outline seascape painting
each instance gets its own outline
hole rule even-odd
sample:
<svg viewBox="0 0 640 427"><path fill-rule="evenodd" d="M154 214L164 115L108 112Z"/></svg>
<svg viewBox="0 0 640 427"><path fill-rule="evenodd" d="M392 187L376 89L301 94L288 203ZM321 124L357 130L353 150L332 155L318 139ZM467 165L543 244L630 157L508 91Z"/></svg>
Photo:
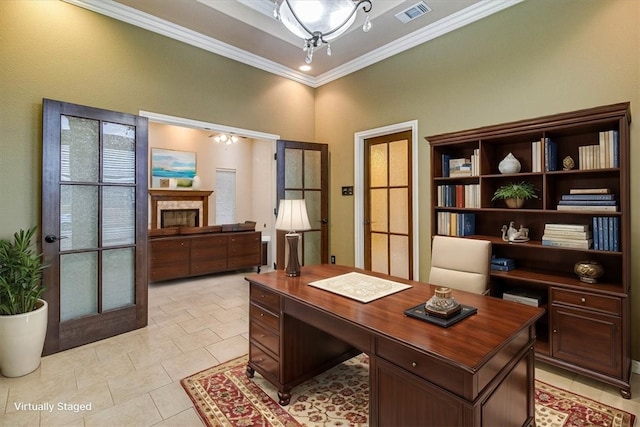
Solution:
<svg viewBox="0 0 640 427"><path fill-rule="evenodd" d="M156 148L152 148L151 153L152 179L151 188L162 188L191 187L193 179L196 174L196 152L180 151Z"/></svg>

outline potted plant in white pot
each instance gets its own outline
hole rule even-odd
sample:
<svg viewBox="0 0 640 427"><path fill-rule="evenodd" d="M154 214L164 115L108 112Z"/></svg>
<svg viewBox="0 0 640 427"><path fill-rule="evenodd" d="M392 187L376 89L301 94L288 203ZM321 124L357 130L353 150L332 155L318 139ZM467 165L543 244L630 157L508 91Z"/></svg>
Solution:
<svg viewBox="0 0 640 427"><path fill-rule="evenodd" d="M44 290L42 282L42 273L46 266L43 262L42 255L35 251L31 241L37 230L35 226L26 231L22 229L13 234L13 240L0 239L0 373L6 377L16 377L25 375L36 370L39 366L46 334L48 305L41 297Z"/></svg>
<svg viewBox="0 0 640 427"><path fill-rule="evenodd" d="M494 193L492 200L504 200L508 208L519 208L523 206L525 200L537 198L535 186L531 183L522 181L518 183L510 182L499 187Z"/></svg>

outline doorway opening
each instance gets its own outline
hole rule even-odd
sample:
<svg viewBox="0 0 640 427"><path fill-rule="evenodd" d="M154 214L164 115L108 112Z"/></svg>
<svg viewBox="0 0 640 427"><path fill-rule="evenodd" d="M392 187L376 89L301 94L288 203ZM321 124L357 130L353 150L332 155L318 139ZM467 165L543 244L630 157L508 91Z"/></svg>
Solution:
<svg viewBox="0 0 640 427"><path fill-rule="evenodd" d="M256 221L256 231L262 231L263 246L266 242L269 262L276 259L275 219L274 212L276 208L276 167L273 155L276 151L276 145L279 135L228 126L140 110L139 115L149 119L149 147L196 152L196 173L200 179L202 189L215 191L209 199L208 224L215 224L218 218L231 222ZM234 170L236 195L234 206L235 220L224 214L218 216L216 200L217 172L221 170ZM235 136L239 139L234 144L221 144L216 142L213 136L222 133ZM158 141L153 140L159 134Z"/></svg>

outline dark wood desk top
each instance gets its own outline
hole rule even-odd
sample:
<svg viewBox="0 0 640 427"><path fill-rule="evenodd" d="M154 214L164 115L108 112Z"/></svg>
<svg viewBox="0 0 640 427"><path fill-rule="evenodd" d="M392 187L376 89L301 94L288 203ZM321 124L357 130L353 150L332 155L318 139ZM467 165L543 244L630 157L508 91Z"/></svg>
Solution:
<svg viewBox="0 0 640 427"><path fill-rule="evenodd" d="M433 294L436 286L375 273L351 267L331 265L302 266L301 277L287 277L282 270L249 276L247 280L264 286L303 305L307 305L377 334L391 339L459 367L474 374L523 330L533 325L543 314L543 309L453 289L453 297L460 303L476 307L478 313L452 326L445 328L405 316L403 311L428 300ZM309 282L324 279L354 271L411 285L411 288L365 304L312 286L307 286Z"/></svg>

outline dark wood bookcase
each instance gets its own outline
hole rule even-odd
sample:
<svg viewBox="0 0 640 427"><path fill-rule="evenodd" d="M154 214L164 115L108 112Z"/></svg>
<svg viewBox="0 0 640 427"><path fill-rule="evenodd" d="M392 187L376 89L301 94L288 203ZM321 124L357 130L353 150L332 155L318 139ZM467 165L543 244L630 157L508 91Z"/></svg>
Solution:
<svg viewBox="0 0 640 427"><path fill-rule="evenodd" d="M431 232L434 236L438 230L438 212L475 213L475 234L466 237L491 240L494 256L514 258L516 267L512 271L491 271L491 296L501 297L505 291L526 290L541 293L546 314L537 324L536 356L538 360L576 372L619 387L622 397L630 398L631 357L630 352L630 188L629 167L630 140L629 129L631 120L628 102L427 137L430 146L431 166ZM619 223L619 251L612 251L546 246L541 243L546 223L588 225L592 231L593 217L616 217ZM577 188L609 188L618 203L618 211L558 210L557 206L563 195ZM618 167L605 167L594 169L579 169L579 147L599 144L600 132L618 131ZM438 187L442 185L461 185L479 184L479 205L475 207L438 207ZM508 209L501 200L492 201L494 191L505 182L533 182L539 198L527 200L521 209ZM454 158L470 158L475 151L478 158L475 176L443 177L443 156ZM532 142L549 138L557 144L557 170L545 170L545 151L543 142L540 152L540 171L534 171ZM574 272L574 264L584 260L598 261L604 268L604 275L594 285L581 281ZM501 227L511 222L529 228L530 242L511 244L502 240ZM514 174L500 174L498 164L509 152L521 162L521 172ZM572 169L563 171L562 160L570 155L577 165Z"/></svg>

